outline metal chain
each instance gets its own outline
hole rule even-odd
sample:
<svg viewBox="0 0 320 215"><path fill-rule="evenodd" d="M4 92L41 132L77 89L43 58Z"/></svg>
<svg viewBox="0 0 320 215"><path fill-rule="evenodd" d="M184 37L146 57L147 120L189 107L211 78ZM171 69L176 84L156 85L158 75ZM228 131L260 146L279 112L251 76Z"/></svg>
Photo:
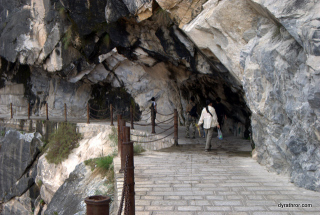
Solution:
<svg viewBox="0 0 320 215"><path fill-rule="evenodd" d="M174 114L175 113L166 114L162 114L158 112L156 113L163 116L170 116Z"/></svg>
<svg viewBox="0 0 320 215"><path fill-rule="evenodd" d="M132 142L143 143L149 143L158 141L166 138L172 135L173 134L175 133L173 131L172 133L162 138L154 140L148 141L134 141Z"/></svg>
<svg viewBox="0 0 320 215"><path fill-rule="evenodd" d="M126 160L124 172L124 178L123 187L121 200L120 205L118 212L118 215L121 215L124 201L125 195L126 194L127 196L126 192L128 192L127 189L128 191L127 186L127 168L129 159L129 155L127 153L126 158Z"/></svg>
<svg viewBox="0 0 320 215"><path fill-rule="evenodd" d="M154 136L159 135L175 127L173 126L169 128L165 130L164 130L160 133L152 134L147 136L143 135L139 135L133 134L131 133L130 135L138 137L150 137Z"/></svg>
<svg viewBox="0 0 320 215"><path fill-rule="evenodd" d="M127 183L126 186L125 200L126 200L125 206L124 215L128 215L129 213L130 206L129 197L129 186Z"/></svg>

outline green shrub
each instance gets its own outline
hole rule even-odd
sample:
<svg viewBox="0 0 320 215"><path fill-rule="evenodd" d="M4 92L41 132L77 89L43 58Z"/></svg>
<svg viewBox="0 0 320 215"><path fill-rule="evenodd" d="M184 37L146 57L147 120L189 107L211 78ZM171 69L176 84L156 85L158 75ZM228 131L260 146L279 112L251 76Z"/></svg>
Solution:
<svg viewBox="0 0 320 215"><path fill-rule="evenodd" d="M53 163L58 164L60 163L68 157L70 153L73 149L78 147L79 145L78 141L81 139L81 134L76 131L76 129L75 125L68 123L61 123L56 131L49 137L49 141L46 147L48 151L46 157L49 163Z"/></svg>
<svg viewBox="0 0 320 215"><path fill-rule="evenodd" d="M101 157L96 160L97 169L98 168L99 168L106 171L109 170L113 162L113 156L108 156L104 157Z"/></svg>
<svg viewBox="0 0 320 215"><path fill-rule="evenodd" d="M134 154L140 154L146 150L139 144L134 144L134 148L133 151L134 149Z"/></svg>
<svg viewBox="0 0 320 215"><path fill-rule="evenodd" d="M110 156L101 157L87 160L83 163L86 163L84 164L90 166L92 171L96 171L102 175L106 176L109 185L111 185L110 190L115 189L113 188L114 178L114 168L112 164L113 162L114 155L108 155Z"/></svg>
<svg viewBox="0 0 320 215"><path fill-rule="evenodd" d="M84 161L85 165L90 166L92 171L97 168L98 169L104 172L108 172L106 171L113 169L112 162L113 164L113 159L114 155L110 155L108 156L96 158L91 159Z"/></svg>
<svg viewBox="0 0 320 215"><path fill-rule="evenodd" d="M90 166L92 172L95 168L96 166L96 159L98 158L86 160L84 162L85 165Z"/></svg>

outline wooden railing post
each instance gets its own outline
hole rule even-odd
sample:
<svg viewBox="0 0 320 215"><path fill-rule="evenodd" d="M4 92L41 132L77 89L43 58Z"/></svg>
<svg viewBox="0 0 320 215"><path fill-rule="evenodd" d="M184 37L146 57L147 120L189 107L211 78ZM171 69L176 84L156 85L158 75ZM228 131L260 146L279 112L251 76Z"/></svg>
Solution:
<svg viewBox="0 0 320 215"><path fill-rule="evenodd" d="M30 103L28 103L28 121L30 118Z"/></svg>
<svg viewBox="0 0 320 215"><path fill-rule="evenodd" d="M64 103L64 110L65 120L67 123L67 110L66 103Z"/></svg>
<svg viewBox="0 0 320 215"><path fill-rule="evenodd" d="M125 125L126 127L126 121L123 119L121 119L120 122L120 136L119 134L120 140L120 147L118 147L118 151L120 148L120 153L121 159L120 157L121 163L121 167L119 172L122 173L124 171L125 163L124 158L125 160L124 156L125 157L123 154L123 140L124 134L123 136L124 130Z"/></svg>
<svg viewBox="0 0 320 215"><path fill-rule="evenodd" d="M130 117L131 125L131 129L134 129L133 120L134 119L133 114L133 108L131 104L130 109Z"/></svg>
<svg viewBox="0 0 320 215"><path fill-rule="evenodd" d="M46 103L46 120L49 120L48 113L48 103Z"/></svg>
<svg viewBox="0 0 320 215"><path fill-rule="evenodd" d="M154 108L151 108L151 117L152 131L151 133L154 134L155 132L155 112Z"/></svg>
<svg viewBox="0 0 320 215"><path fill-rule="evenodd" d="M90 124L90 119L89 121L90 116L89 103L87 103L87 124Z"/></svg>
<svg viewBox="0 0 320 215"><path fill-rule="evenodd" d="M121 153L121 149L120 136L120 120L122 119L122 115L118 114L117 116L117 120L118 132L118 156L121 156L120 151Z"/></svg>
<svg viewBox="0 0 320 215"><path fill-rule="evenodd" d="M134 186L135 182L134 177L134 159L133 142L130 141L130 127L124 126L123 129L124 130L123 135L123 151L124 163L128 164L123 167L126 168L127 175L126 180L124 183L127 185L128 193L127 197L126 202L128 201L128 204L125 205L130 205L128 213L128 215L134 215L135 213L135 190Z"/></svg>
<svg viewBox="0 0 320 215"><path fill-rule="evenodd" d="M178 114L177 109L174 109L174 145L177 146L178 146Z"/></svg>
<svg viewBox="0 0 320 215"><path fill-rule="evenodd" d="M10 107L11 115L11 120L13 118L13 114L12 103L10 103Z"/></svg>
<svg viewBox="0 0 320 215"><path fill-rule="evenodd" d="M111 103L110 106L110 112L111 124L109 125L114 126L113 121L113 108Z"/></svg>

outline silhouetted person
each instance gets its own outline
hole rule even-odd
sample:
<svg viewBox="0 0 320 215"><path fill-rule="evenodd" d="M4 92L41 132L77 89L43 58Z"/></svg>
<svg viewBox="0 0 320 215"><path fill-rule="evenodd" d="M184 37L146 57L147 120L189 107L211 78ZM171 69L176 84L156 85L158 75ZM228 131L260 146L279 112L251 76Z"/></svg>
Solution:
<svg viewBox="0 0 320 215"><path fill-rule="evenodd" d="M153 96L151 99L151 104L150 109L153 110L154 110L154 117L156 120L157 106L157 102L156 104L155 99Z"/></svg>
<svg viewBox="0 0 320 215"><path fill-rule="evenodd" d="M189 138L189 128L191 124L193 129L191 137L193 139L195 138L196 128L196 120L198 116L197 111L197 106L195 102L195 98L193 96L190 98L190 102L187 106L186 111L187 116L186 123L186 138Z"/></svg>

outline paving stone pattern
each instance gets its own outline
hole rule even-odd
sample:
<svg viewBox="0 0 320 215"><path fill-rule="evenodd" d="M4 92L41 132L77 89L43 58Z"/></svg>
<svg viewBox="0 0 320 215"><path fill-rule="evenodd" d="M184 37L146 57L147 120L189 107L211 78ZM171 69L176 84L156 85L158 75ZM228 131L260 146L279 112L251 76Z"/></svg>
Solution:
<svg viewBox="0 0 320 215"><path fill-rule="evenodd" d="M320 215L320 193L311 191L296 187L290 182L288 177L269 172L262 166L252 159L249 153L234 150L234 145L226 145L233 142L226 139L222 147L216 147L210 152L204 152L204 144L188 144L175 148L171 148L158 151L150 151L146 152L142 155L134 157L135 169L135 189L136 193L135 202L137 215L204 215L227 214L251 214L255 215L280 214L311 214ZM122 193L123 174L118 173L120 165L120 158L115 158L115 167L117 182L117 192ZM205 142L198 139L199 140L194 142Z"/></svg>

